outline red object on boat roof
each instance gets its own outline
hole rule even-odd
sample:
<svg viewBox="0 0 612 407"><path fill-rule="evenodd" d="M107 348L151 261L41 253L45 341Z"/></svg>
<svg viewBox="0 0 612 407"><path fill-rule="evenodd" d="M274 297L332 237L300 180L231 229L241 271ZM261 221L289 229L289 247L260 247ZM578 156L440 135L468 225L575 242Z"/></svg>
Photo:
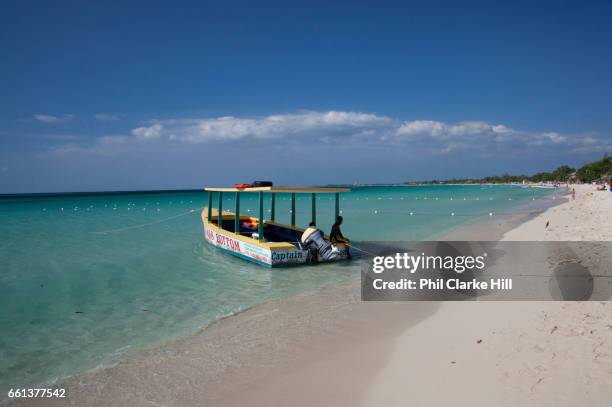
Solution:
<svg viewBox="0 0 612 407"><path fill-rule="evenodd" d="M239 189L250 188L254 186L253 184L242 183L238 183L234 185L234 187Z"/></svg>

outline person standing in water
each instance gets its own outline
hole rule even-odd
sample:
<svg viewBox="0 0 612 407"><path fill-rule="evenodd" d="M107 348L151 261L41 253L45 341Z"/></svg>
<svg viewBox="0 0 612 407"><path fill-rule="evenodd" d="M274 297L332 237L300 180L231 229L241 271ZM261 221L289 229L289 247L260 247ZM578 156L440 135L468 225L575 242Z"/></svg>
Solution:
<svg viewBox="0 0 612 407"><path fill-rule="evenodd" d="M343 221L343 216L338 216L335 223L332 227L330 234L330 241L333 243L340 243L345 245L346 247L347 258L351 259L351 255L349 249L350 244L350 240L346 239L343 235L341 231L340 226Z"/></svg>

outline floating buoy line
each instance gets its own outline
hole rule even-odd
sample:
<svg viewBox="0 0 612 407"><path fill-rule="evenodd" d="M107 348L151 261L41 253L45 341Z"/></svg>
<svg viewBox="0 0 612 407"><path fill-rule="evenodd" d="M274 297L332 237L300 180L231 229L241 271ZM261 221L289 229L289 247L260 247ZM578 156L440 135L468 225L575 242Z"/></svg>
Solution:
<svg viewBox="0 0 612 407"><path fill-rule="evenodd" d="M512 211L496 212L490 211L475 213L462 213L453 209L447 212L433 211L423 211L412 209L404 211L400 210L387 210L383 207L370 209L364 214L383 215L403 215L411 217L418 216L425 216L476 217L491 217L501 215L535 214L541 211ZM388 197L379 196L375 197L342 197L342 201L361 200L368 201L372 199L378 201L392 200L395 198L402 201L419 200L432 202L457 201L514 201L513 197L503 198L496 198L488 196L457 197L453 196L441 199L435 196L419 196L415 197L399 196ZM178 218L192 214L205 207L198 207L178 214L149 222L120 228L88 232L92 234L106 234L141 228L166 222ZM73 205L75 206L59 207L58 212L93 212L97 208L93 205L83 206ZM116 211L124 209L128 211L137 210L137 203L130 202L125 206L119 206L115 203L106 203L102 206L108 210ZM149 209L157 213L161 212L164 206L162 202L146 202L140 212L145 212ZM547 199L557 200L558 194L537 197L538 200ZM171 205L184 204L188 201L166 201ZM55 209L44 207L42 211L50 214ZM340 214L352 213L351 207L347 210L341 210ZM255 210L245 209L249 214L256 214ZM297 200L310 201L310 198L302 198L298 197ZM536 201L536 197L531 196L531 201ZM226 201L233 201L230 196ZM289 198L282 198L284 202ZM361 214L365 213L356 209ZM291 209L286 212L291 214ZM189 204L194 202L190 199ZM267 209L268 214L272 211Z"/></svg>
<svg viewBox="0 0 612 407"><path fill-rule="evenodd" d="M92 231L88 233L92 234L105 234L119 232L134 229L141 228L165 222L184 216L194 213L199 210L203 209L203 207L191 209L189 211L165 218L156 220L156 221L140 224L121 228L111 229L99 231Z"/></svg>

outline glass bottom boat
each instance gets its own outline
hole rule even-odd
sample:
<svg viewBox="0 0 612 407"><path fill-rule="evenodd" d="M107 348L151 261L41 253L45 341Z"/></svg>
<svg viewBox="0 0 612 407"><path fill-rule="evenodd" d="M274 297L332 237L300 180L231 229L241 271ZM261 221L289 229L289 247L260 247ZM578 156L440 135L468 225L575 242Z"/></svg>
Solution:
<svg viewBox="0 0 612 407"><path fill-rule="evenodd" d="M207 242L228 253L243 259L268 267L280 267L300 264L347 260L348 254L347 245L342 243L331 243L326 235L319 233L317 242L301 241L304 228L297 227L295 223L295 208L296 194L312 194L312 222L316 222L316 194L335 194L335 209L336 219L339 214L339 193L350 192L350 189L338 188L265 187L252 187L250 188L205 188L209 193L208 206L204 208L201 215L205 238ZM291 194L291 226L275 222L275 199L277 193ZM244 193L257 193L259 197L259 217L244 216L240 215L240 196ZM223 195L228 193L235 194L235 212L223 211ZM266 220L263 216L264 195L271 195L270 219ZM213 209L213 193L218 193L218 207Z"/></svg>

